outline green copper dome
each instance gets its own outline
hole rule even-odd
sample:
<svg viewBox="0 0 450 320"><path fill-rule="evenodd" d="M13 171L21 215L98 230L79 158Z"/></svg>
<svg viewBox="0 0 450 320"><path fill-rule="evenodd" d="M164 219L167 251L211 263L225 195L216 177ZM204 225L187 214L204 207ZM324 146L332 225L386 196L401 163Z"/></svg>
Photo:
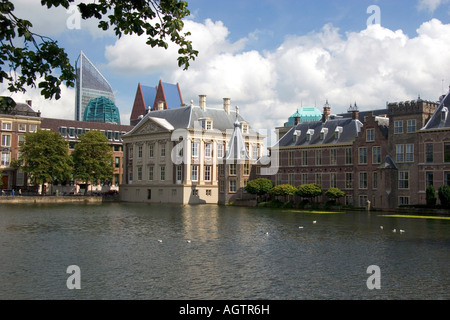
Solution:
<svg viewBox="0 0 450 320"><path fill-rule="evenodd" d="M289 127L294 125L296 117L300 118L300 122L299 123L311 122L320 121L322 118L322 112L317 109L318 108L312 107L303 107L299 109L290 117L289 116L288 122L285 123L285 127Z"/></svg>
<svg viewBox="0 0 450 320"><path fill-rule="evenodd" d="M84 112L83 121L87 121L109 123L115 123L120 124L120 116L119 111L117 107L114 102L107 98L103 96L90 100Z"/></svg>

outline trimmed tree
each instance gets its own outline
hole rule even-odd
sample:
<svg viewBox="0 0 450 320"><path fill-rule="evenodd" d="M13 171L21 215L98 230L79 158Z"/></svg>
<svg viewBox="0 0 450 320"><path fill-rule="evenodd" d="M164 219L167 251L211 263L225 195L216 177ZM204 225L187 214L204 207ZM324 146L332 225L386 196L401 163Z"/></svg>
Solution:
<svg viewBox="0 0 450 320"><path fill-rule="evenodd" d="M45 183L51 183L56 180L63 181L70 178L72 171L72 162L68 152L68 144L58 133L44 130L39 130L34 133L27 133L25 136L25 143L21 143L21 155L17 163L23 171L28 173L34 183L42 185L42 191Z"/></svg>
<svg viewBox="0 0 450 320"><path fill-rule="evenodd" d="M264 178L259 178L254 180L248 181L248 182L245 188L246 192L250 193L251 194L257 195L257 199L259 200L259 197L265 195L273 188L273 184L271 180Z"/></svg>
<svg viewBox="0 0 450 320"><path fill-rule="evenodd" d="M434 186L431 185L426 188L426 203L428 206L432 206L436 205L437 199L436 191L434 187Z"/></svg>
<svg viewBox="0 0 450 320"><path fill-rule="evenodd" d="M286 202L288 196L293 195L295 194L297 189L293 186L288 184L283 184L285 185L279 185L272 188L269 193L273 196L277 197L278 196L282 196Z"/></svg>
<svg viewBox="0 0 450 320"><path fill-rule="evenodd" d="M345 197L346 193L340 189L338 188L330 188L325 192L325 196L330 199L333 200L337 201L341 198Z"/></svg>
<svg viewBox="0 0 450 320"><path fill-rule="evenodd" d="M450 205L450 186L444 185L440 187L438 191L438 195L442 206L447 207L449 207Z"/></svg>
<svg viewBox="0 0 450 320"><path fill-rule="evenodd" d="M307 185L302 185L297 188L296 193L299 196L305 198L311 199L311 200L321 195L322 195L322 190L320 186L316 184L305 184Z"/></svg>
<svg viewBox="0 0 450 320"><path fill-rule="evenodd" d="M80 142L76 144L72 156L74 167L74 177L88 183L111 179L113 174L113 163L111 146L109 144L108 140L102 132L98 131L90 131L80 136ZM92 184L91 186L91 192L92 190Z"/></svg>

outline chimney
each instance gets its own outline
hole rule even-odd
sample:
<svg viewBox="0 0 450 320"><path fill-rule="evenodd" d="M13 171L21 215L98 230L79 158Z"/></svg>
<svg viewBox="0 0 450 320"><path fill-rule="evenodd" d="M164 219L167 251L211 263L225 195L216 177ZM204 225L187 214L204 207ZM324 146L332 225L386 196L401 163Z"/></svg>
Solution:
<svg viewBox="0 0 450 320"><path fill-rule="evenodd" d="M323 113L322 122L327 122L331 113L330 111L331 111L330 105L329 104L327 99L325 106L324 104Z"/></svg>
<svg viewBox="0 0 450 320"><path fill-rule="evenodd" d="M26 102L31 108L32 106L32 100L26 100Z"/></svg>
<svg viewBox="0 0 450 320"><path fill-rule="evenodd" d="M204 112L206 109L206 95L199 95L199 101L200 107Z"/></svg>
<svg viewBox="0 0 450 320"><path fill-rule="evenodd" d="M351 112L352 114L352 119L354 120L358 120L359 118L359 112L356 102L355 102L354 106L350 105L350 109L349 107L348 112Z"/></svg>
<svg viewBox="0 0 450 320"><path fill-rule="evenodd" d="M158 101L157 111L158 110L164 110L164 101L160 100L162 101Z"/></svg>
<svg viewBox="0 0 450 320"><path fill-rule="evenodd" d="M229 116L230 112L230 100L232 99L228 98L223 98L224 104L224 109L225 111Z"/></svg>

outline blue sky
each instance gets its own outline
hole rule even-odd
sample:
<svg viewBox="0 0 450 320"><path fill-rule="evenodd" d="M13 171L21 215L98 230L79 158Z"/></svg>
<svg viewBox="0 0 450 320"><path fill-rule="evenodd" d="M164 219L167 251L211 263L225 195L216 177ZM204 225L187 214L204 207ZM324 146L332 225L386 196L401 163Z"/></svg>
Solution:
<svg viewBox="0 0 450 320"><path fill-rule="evenodd" d="M450 83L450 0L322 0L310 1L288 0L229 0L225 1L197 0L188 1L191 14L184 25L192 32L192 41L201 54L187 72L177 67L175 46L168 50L152 49L145 45L144 39L136 37L124 37L118 40L112 32L104 32L96 28L96 22L81 21L78 29L68 29L67 22L73 14L61 8L49 10L42 8L37 0L13 0L19 16L30 19L38 33L50 35L66 48L73 63L82 49L114 87L123 123L127 124L138 82L147 85L156 85L159 80L172 83L179 82L185 102L192 100L198 104L198 95L206 93L208 106L221 107L222 97L231 98L233 105L239 105L242 114L256 127L269 129L281 125L299 106L314 105L320 109L327 98L335 113L344 112L349 104L356 101L361 109L384 108L386 101L413 100L419 95L426 99L435 100ZM65 89L61 101L44 101L34 89L21 96L15 95L16 100L24 101L30 98L46 117L73 119L74 101L74 89ZM380 25L368 27L367 20L372 15L366 11L372 5L379 6L381 19ZM1 90L5 95L5 86Z"/></svg>

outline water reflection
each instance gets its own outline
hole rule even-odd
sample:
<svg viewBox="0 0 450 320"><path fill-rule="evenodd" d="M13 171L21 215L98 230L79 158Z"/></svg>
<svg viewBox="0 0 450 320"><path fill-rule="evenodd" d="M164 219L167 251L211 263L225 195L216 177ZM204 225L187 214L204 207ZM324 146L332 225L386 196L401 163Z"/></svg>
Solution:
<svg viewBox="0 0 450 320"><path fill-rule="evenodd" d="M282 299L449 299L450 222L446 220L405 219L382 217L376 214L345 212L334 214L319 214L265 209L209 206L170 206L113 203L101 205L36 206L2 206L0 213L0 299ZM382 290L369 291L366 286L366 268L371 265L379 265L382 272ZM66 267L73 264L79 265L82 275L82 290L68 290L66 286ZM393 229L404 229L405 233L392 232Z"/></svg>

